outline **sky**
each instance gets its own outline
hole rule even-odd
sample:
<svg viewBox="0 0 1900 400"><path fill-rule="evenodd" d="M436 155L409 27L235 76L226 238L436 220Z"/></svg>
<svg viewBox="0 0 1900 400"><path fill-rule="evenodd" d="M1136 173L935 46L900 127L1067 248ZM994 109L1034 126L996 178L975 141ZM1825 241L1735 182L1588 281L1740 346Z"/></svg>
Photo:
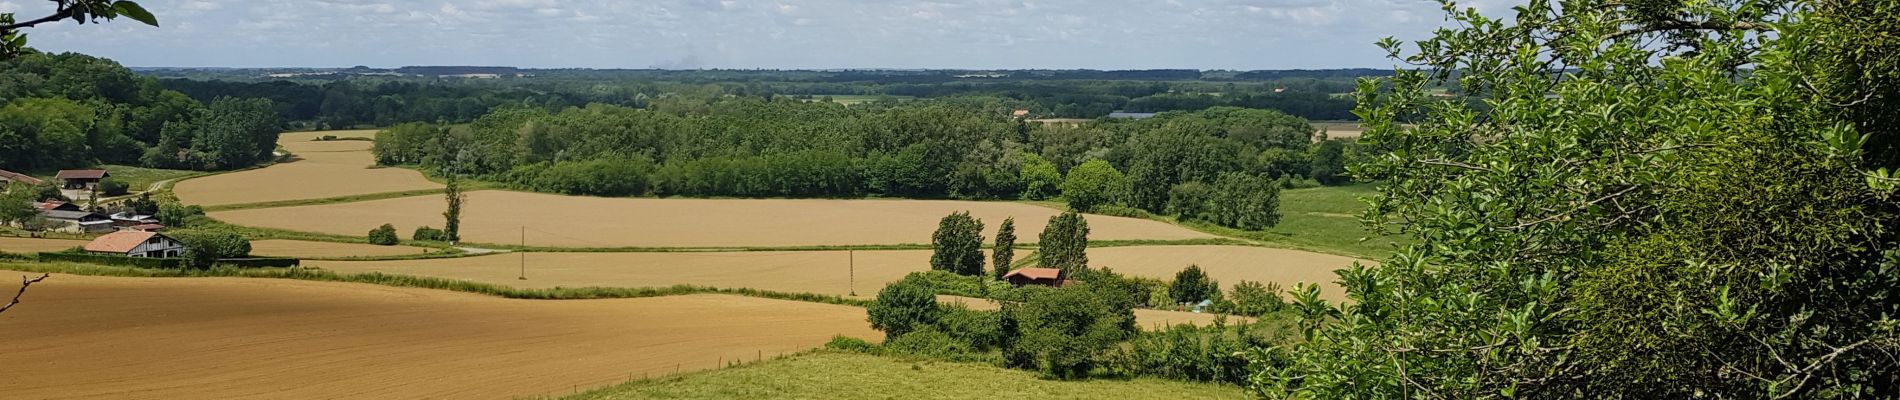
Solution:
<svg viewBox="0 0 1900 400"><path fill-rule="evenodd" d="M1382 37L1420 40L1446 21L1438 3L1427 0L774 0L438 0L409 1L325 0L139 0L162 24L157 29L124 19L101 25L62 23L28 29L30 46L49 52L74 51L111 58L136 67L395 67L413 65L473 65L539 68L727 68L818 69L841 68L1039 69L1262 69L1391 68L1396 64L1372 43ZM21 20L49 14L52 2L44 0L0 0L0 12L16 12ZM1469 5L1490 12L1505 0L1483 0Z"/></svg>

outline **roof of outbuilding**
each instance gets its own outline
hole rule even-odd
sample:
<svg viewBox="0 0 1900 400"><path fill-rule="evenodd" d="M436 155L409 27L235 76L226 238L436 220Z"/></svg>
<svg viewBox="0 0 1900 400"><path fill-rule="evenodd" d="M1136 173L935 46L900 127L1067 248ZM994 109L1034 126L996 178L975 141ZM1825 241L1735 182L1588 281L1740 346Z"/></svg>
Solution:
<svg viewBox="0 0 1900 400"><path fill-rule="evenodd" d="M56 174L56 178L61 179L103 179L109 174L104 170L90 169L92 170L61 170Z"/></svg>
<svg viewBox="0 0 1900 400"><path fill-rule="evenodd" d="M1061 269L1049 268L1024 268L1012 271L1005 275L1006 278L1010 276L1021 276L1026 278L1039 280L1044 279L1058 279L1061 273Z"/></svg>
<svg viewBox="0 0 1900 400"><path fill-rule="evenodd" d="M129 252L148 240L160 234L154 232L136 231L119 231L98 237L84 247L84 250L94 252L103 252L124 253Z"/></svg>
<svg viewBox="0 0 1900 400"><path fill-rule="evenodd" d="M81 220L90 217L97 217L100 219L105 219L105 217L92 212L80 211L59 210L58 209L41 211L43 215L48 218L68 220Z"/></svg>
<svg viewBox="0 0 1900 400"><path fill-rule="evenodd" d="M37 178L16 172L4 170L0 170L0 179L4 179L16 182L24 183L32 185L37 185L43 183L43 181Z"/></svg>

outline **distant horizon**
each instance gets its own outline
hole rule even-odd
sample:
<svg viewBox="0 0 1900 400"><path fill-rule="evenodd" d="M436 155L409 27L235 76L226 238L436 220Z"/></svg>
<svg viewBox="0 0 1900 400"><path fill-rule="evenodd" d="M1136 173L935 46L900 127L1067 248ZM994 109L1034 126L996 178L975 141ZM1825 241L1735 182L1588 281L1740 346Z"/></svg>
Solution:
<svg viewBox="0 0 1900 400"><path fill-rule="evenodd" d="M656 71L803 71L816 72L839 71L1091 71L1112 72L1135 71L1198 71L1202 72L1219 71L1247 72L1256 71L1332 71L1355 70L1391 70L1391 67L1342 67L1320 68L1268 68L1246 69L1216 68L1143 68L1121 69L1089 68L967 68L945 67L938 68L854 67L828 68L730 68L714 67L692 68L618 67L530 67L499 65L422 64L414 65L388 66L355 65L347 66L268 66L246 67L222 66L152 66L132 65L121 63L125 67L136 70L172 69L177 70L206 69L249 70L284 69L340 70L364 67L371 69L388 70L407 68L430 67L507 68L522 70L583 70L604 71L627 70Z"/></svg>

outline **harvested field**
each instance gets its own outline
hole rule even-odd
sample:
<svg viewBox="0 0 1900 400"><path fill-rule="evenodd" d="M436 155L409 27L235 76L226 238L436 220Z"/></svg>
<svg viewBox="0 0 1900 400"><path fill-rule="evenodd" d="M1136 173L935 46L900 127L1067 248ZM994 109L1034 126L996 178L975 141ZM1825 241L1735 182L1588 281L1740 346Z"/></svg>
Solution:
<svg viewBox="0 0 1900 400"><path fill-rule="evenodd" d="M1219 316L1215 314L1145 309L1134 310L1138 326L1144 329L1155 329L1161 327L1183 324L1202 326L1211 325ZM972 310L995 310L1001 308L996 302L986 299L946 295L940 295L936 297L940 304L960 304ZM1250 320L1245 317L1229 316L1227 320L1231 323Z"/></svg>
<svg viewBox="0 0 1900 400"><path fill-rule="evenodd" d="M524 288L579 287L664 287L684 284L725 288L747 288L786 292L848 296L854 288L850 253L845 251L803 251L799 252L677 252L657 253L517 253L444 259L389 261L307 261L302 265L345 273L380 273L448 278ZM912 272L928 270L931 250L901 250L897 251L855 251L855 288L860 298L874 297L886 284L900 279ZM527 257L527 280L520 280L523 254ZM1018 258L1026 256L1029 252L1019 252Z"/></svg>
<svg viewBox="0 0 1900 400"><path fill-rule="evenodd" d="M8 338L9 351L0 352L0 365L10 367L0 389L9 398L57 399L72 398L505 398L561 394L642 377L713 368L721 362L814 349L836 334L871 339L882 337L867 326L862 308L722 295L695 295L636 299L557 301L511 300L463 293L339 283L235 278L115 278L59 275L33 287L24 303L0 316L0 337Z"/></svg>
<svg viewBox="0 0 1900 400"><path fill-rule="evenodd" d="M1220 282L1226 289L1241 281L1274 282L1289 290L1296 283L1303 282L1319 284L1322 290L1322 298L1330 300L1344 300L1344 293L1335 282L1339 279L1332 271L1349 267L1354 262L1375 263L1348 257L1293 250L1243 246L1132 246L1128 247L1094 248L1087 250L1091 265L1098 268L1107 267L1119 273L1171 280L1175 274L1190 265L1199 265L1211 278Z"/></svg>
<svg viewBox="0 0 1900 400"><path fill-rule="evenodd" d="M83 247L89 242L85 240L55 239L27 238L0 236L0 252L16 253L17 254L61 251L77 247Z"/></svg>
<svg viewBox="0 0 1900 400"><path fill-rule="evenodd" d="M741 199L679 199L582 197L505 191L471 191L464 205L462 236L468 242L517 244L525 225L528 245L558 247L698 247L928 244L940 218L953 212L967 210L986 224L985 237L990 237L1005 217L1016 217L1019 242L1034 242L1048 219L1060 212L1054 209L1021 203L923 200ZM441 226L445 200L439 196L421 196L350 203L213 212L214 218L241 225L357 236L384 223L393 223L399 232L408 232L421 225ZM1091 240L1192 239L1216 237L1161 222L1130 218L1090 215Z"/></svg>
<svg viewBox="0 0 1900 400"><path fill-rule="evenodd" d="M324 198L366 194L440 188L440 184L428 181L420 172L401 168L371 168L375 162L370 152L372 142L359 140L313 141L319 135L335 135L341 137L373 137L376 131L288 132L279 137L279 145L294 155L291 160L264 168L217 175L183 181L175 185L174 192L184 204L221 205Z"/></svg>
<svg viewBox="0 0 1900 400"><path fill-rule="evenodd" d="M253 255L282 257L311 258L373 257L419 254L432 250L427 248L406 246L384 246L359 243L342 243L292 240L257 240L251 242Z"/></svg>

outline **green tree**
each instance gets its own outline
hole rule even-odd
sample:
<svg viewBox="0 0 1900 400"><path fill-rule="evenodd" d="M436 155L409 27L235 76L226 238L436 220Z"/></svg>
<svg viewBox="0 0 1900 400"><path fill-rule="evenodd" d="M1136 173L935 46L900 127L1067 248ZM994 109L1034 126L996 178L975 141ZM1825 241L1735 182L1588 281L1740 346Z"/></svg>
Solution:
<svg viewBox="0 0 1900 400"><path fill-rule="evenodd" d="M181 228L193 226L200 219L205 218L205 213L202 207L196 205L186 206L169 202L160 204L157 213L153 215L162 224L172 228Z"/></svg>
<svg viewBox="0 0 1900 400"><path fill-rule="evenodd" d="M1043 266L1061 269L1065 278L1074 272L1087 269L1088 263L1087 252L1089 228L1086 220L1080 213L1069 211L1051 218L1040 236L1038 253Z"/></svg>
<svg viewBox="0 0 1900 400"><path fill-rule="evenodd" d="M936 301L936 294L927 282L920 280L907 278L893 283L882 289L873 303L867 307L868 320L874 328L885 332L888 341L913 331L936 325L942 313Z"/></svg>
<svg viewBox="0 0 1900 400"><path fill-rule="evenodd" d="M1023 187L1022 198L1026 200L1044 200L1060 194L1060 187L1063 182L1063 177L1054 164L1041 156L1033 153L1024 153L1021 175Z"/></svg>
<svg viewBox="0 0 1900 400"><path fill-rule="evenodd" d="M1811 86L1845 68L1893 66L1889 61L1842 67L1842 60L1894 60L1900 7L1889 1L1824 1L1702 2L1575 0L1521 4L1516 19L1493 20L1463 9L1450 14L1456 26L1420 43L1405 60L1425 67L1362 83L1357 95L1367 144L1390 151L1349 168L1355 178L1383 181L1368 218L1419 240L1377 267L1355 266L1339 273L1350 302L1327 305L1310 285L1293 290L1303 336L1253 378L1254 390L1270 398L1887 398L1895 394L1896 315L1900 315L1900 208L1891 176L1876 168L1892 151L1876 146L1857 126L1896 115L1894 109L1871 110L1830 98L1840 86ZM1430 88L1448 83L1460 89L1450 100L1429 95ZM1381 43L1394 54L1404 54L1396 40ZM1870 76L1891 80L1891 70Z"/></svg>
<svg viewBox="0 0 1900 400"><path fill-rule="evenodd" d="M367 235L367 242L371 244L388 246L398 244L400 240L393 225L389 224L383 224L377 228L370 230Z"/></svg>
<svg viewBox="0 0 1900 400"><path fill-rule="evenodd" d="M133 1L121 0L54 0L55 8L51 15L27 20L18 20L13 12L0 13L0 60L12 59L26 49L26 36L21 30L42 24L70 20L83 24L88 22L97 23L103 20L107 21L123 17L152 26L158 26L157 19L149 12Z"/></svg>
<svg viewBox="0 0 1900 400"><path fill-rule="evenodd" d="M1212 287L1210 279L1198 265L1191 265L1176 274L1169 288L1169 292L1173 300L1177 303L1196 303L1210 298L1210 291L1218 291L1218 287Z"/></svg>
<svg viewBox="0 0 1900 400"><path fill-rule="evenodd" d="M1246 230L1260 230L1277 225L1281 216L1278 211L1279 197L1281 186L1276 180L1240 172L1223 173L1215 183L1212 192L1213 197L1208 208L1209 220L1219 225Z"/></svg>
<svg viewBox="0 0 1900 400"><path fill-rule="evenodd" d="M418 226L412 234L412 240L421 241L446 241L447 235L443 230L433 228L426 226Z"/></svg>
<svg viewBox="0 0 1900 400"><path fill-rule="evenodd" d="M942 218L938 228L933 235L933 251L931 261L931 269L946 271L966 276L981 276L984 271L984 258L981 250L983 225L981 221L970 216L968 212L956 212Z"/></svg>
<svg viewBox="0 0 1900 400"><path fill-rule="evenodd" d="M1129 185L1128 179L1107 162L1097 159L1083 163L1070 171L1062 185L1062 194L1072 208L1085 212L1092 211L1098 206L1115 204L1126 195Z"/></svg>
<svg viewBox="0 0 1900 400"><path fill-rule="evenodd" d="M1166 212L1176 216L1183 221L1212 219L1211 210L1216 207L1212 204L1215 196L1214 189L1200 182L1187 182L1175 185L1169 192L1169 199Z"/></svg>
<svg viewBox="0 0 1900 400"><path fill-rule="evenodd" d="M1350 178L1346 176L1347 168L1346 142L1342 139L1333 139L1320 142L1314 149L1311 158L1311 166L1308 175L1322 184L1329 185L1338 185L1350 182Z"/></svg>
<svg viewBox="0 0 1900 400"><path fill-rule="evenodd" d="M459 234L462 205L466 198L461 189L460 184L454 173L450 173L447 181L445 193L447 208L443 214L445 218L444 239L451 245L456 244L460 238Z"/></svg>
<svg viewBox="0 0 1900 400"><path fill-rule="evenodd" d="M1035 369L1047 377L1057 379L1083 379L1099 364L1098 356L1130 335L1126 327L1132 326L1132 312L1124 312L1083 283L1056 289L1033 291L1024 303L1005 303L1002 319L1019 335L1004 349L1005 357L1014 367Z"/></svg>
<svg viewBox="0 0 1900 400"><path fill-rule="evenodd" d="M1016 237L1013 217L1007 217L1000 225L992 250L992 266L994 278L1000 280L1009 272L1014 260L1014 248Z"/></svg>

